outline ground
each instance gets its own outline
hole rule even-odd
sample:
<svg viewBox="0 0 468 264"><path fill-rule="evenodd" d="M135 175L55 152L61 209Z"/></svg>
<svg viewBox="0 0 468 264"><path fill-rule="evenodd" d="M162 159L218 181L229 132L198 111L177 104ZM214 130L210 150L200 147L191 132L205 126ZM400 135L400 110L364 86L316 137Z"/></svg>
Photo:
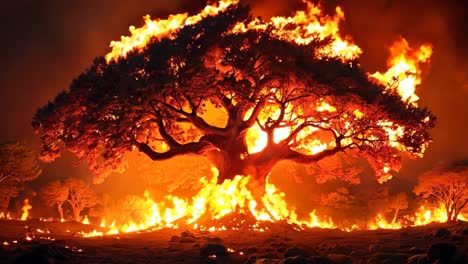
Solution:
<svg viewBox="0 0 468 264"><path fill-rule="evenodd" d="M167 229L103 237L86 238L79 236L78 231L90 231L96 227L75 222L48 222L36 220L20 221L0 220L0 259L0 263L432 263L445 257L451 261L436 263L468 263L464 256L468 254L468 221L449 224L432 224L421 227L415 227L398 230L386 230L345 232L340 230L316 229L298 230L289 225L280 223L272 225L264 232L243 230L235 231L190 231ZM28 242L27 237L33 238Z"/></svg>

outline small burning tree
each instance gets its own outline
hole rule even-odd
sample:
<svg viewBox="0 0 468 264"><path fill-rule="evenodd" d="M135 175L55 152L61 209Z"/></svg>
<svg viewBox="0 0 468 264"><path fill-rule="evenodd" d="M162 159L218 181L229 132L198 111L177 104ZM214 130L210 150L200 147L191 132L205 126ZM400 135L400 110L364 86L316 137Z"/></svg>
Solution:
<svg viewBox="0 0 468 264"><path fill-rule="evenodd" d="M394 215L392 221L392 223L396 223L398 216L398 215L400 211L408 208L408 204L407 195L405 192L401 192L389 198L390 202L389 200L388 208L392 209L394 211Z"/></svg>
<svg viewBox="0 0 468 264"><path fill-rule="evenodd" d="M42 196L48 206L52 207L56 207L60 218L61 220L64 219L63 208L63 204L67 201L69 194L69 190L59 181L55 181L51 182L42 189Z"/></svg>
<svg viewBox="0 0 468 264"><path fill-rule="evenodd" d="M96 205L97 201L97 197L94 192L91 188L89 184L80 179L70 178L62 182L58 181L52 182L45 187L43 191L43 196L49 206L57 206L60 218L63 218L63 204L68 203L72 210L73 216L72 216L75 221L80 221L80 215L83 209L87 208L91 208Z"/></svg>
<svg viewBox="0 0 468 264"><path fill-rule="evenodd" d="M38 162L36 153L23 144L15 142L0 143L0 209L5 210L8 208L11 198L16 197L22 188L23 183L36 179L41 173L41 169Z"/></svg>
<svg viewBox="0 0 468 264"><path fill-rule="evenodd" d="M447 168L438 168L423 174L418 177L418 184L413 190L416 195L421 195L425 198L433 199L444 205L447 216L447 222L451 222L456 221L460 212L468 203L468 162L463 162L457 163Z"/></svg>

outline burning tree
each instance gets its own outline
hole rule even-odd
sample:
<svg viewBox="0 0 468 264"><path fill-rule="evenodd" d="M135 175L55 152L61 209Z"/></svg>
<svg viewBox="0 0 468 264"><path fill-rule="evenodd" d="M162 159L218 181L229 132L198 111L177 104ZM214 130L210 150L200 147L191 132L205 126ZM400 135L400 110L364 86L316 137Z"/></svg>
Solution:
<svg viewBox="0 0 468 264"><path fill-rule="evenodd" d="M38 163L37 156L35 152L29 149L23 144L16 142L9 142L0 144L0 209L4 211L8 208L11 198L16 197L21 190L24 182L31 181L37 178L41 173L41 169Z"/></svg>
<svg viewBox="0 0 468 264"><path fill-rule="evenodd" d="M64 187L60 181L54 181L52 182L51 182L42 189L42 196L48 206L52 207L56 207L59 215L60 219L64 219L63 208L63 204L67 201L69 193L68 189Z"/></svg>
<svg viewBox="0 0 468 264"><path fill-rule="evenodd" d="M80 179L70 178L62 182L58 181L54 181L50 183L43 189L42 193L43 197L46 202L48 206L54 207L55 206L57 207L60 218L63 219L63 206L66 202L70 206L72 210L73 216L72 216L75 221L80 221L80 215L84 208L91 208L96 205L97 201L97 197L94 192L90 187L91 186Z"/></svg>
<svg viewBox="0 0 468 264"><path fill-rule="evenodd" d="M190 17L185 14L156 22L146 17L146 26L132 31L133 36L112 43L113 49L106 57L97 57L91 67L73 81L69 90L61 93L53 101L37 111L31 124L41 135L43 161L53 161L66 149L87 162L99 181L111 172L123 169L124 154L136 150L157 161L187 154L207 157L219 172L218 183L233 179L237 175L251 175L256 185L263 186L273 166L283 160L311 165L338 153L346 153L345 157L366 158L374 170L379 181L390 179L390 170L399 170L402 154L420 158L430 140L428 130L434 126L435 117L426 109L417 107L414 96L401 96L397 73L391 84L381 75L371 77L362 70L357 60L361 49L337 34L337 25L344 15L338 7L336 17L329 18L336 31L311 30L310 23L319 23L315 17L313 4L307 4L308 12L305 18L300 13L289 19L280 18L271 22L253 19L249 9L233 1L220 1L219 6L208 6L200 14ZM407 69L414 80L420 73ZM344 180L353 180L353 175L343 173Z"/></svg>
<svg viewBox="0 0 468 264"><path fill-rule="evenodd" d="M418 177L418 184L413 190L416 195L421 195L425 198L431 198L444 205L447 216L447 222L451 222L456 221L460 212L468 203L468 162L466 162L457 163L447 168L439 168L426 172Z"/></svg>

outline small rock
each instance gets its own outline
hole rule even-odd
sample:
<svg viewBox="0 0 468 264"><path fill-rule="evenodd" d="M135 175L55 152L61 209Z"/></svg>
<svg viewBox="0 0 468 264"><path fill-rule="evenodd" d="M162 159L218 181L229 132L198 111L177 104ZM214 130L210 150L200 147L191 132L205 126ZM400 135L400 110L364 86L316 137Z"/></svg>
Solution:
<svg viewBox="0 0 468 264"><path fill-rule="evenodd" d="M334 263L339 264L351 264L353 263L352 258L346 255L342 254L328 254L327 257L329 259Z"/></svg>
<svg viewBox="0 0 468 264"><path fill-rule="evenodd" d="M281 260L277 259L258 259L254 262L252 263L257 264L280 264L281 262Z"/></svg>
<svg viewBox="0 0 468 264"><path fill-rule="evenodd" d="M446 228L441 228L437 229L437 230L434 235L436 237L445 237L450 235L451 234L450 230L449 230Z"/></svg>
<svg viewBox="0 0 468 264"><path fill-rule="evenodd" d="M378 253L376 252L385 253L392 253L396 250L394 248L387 246L379 244L373 244L369 245L368 249L370 253Z"/></svg>
<svg viewBox="0 0 468 264"><path fill-rule="evenodd" d="M429 248L427 252L427 255L430 261L434 261L439 260L444 263L450 261L451 258L455 255L457 247L452 243L441 242L441 243L432 244Z"/></svg>
<svg viewBox="0 0 468 264"><path fill-rule="evenodd" d="M176 236L172 236L170 240L170 242L178 242L180 239L180 237Z"/></svg>
<svg viewBox="0 0 468 264"><path fill-rule="evenodd" d="M182 243L195 243L197 240L195 238L191 237L182 237L179 242Z"/></svg>
<svg viewBox="0 0 468 264"><path fill-rule="evenodd" d="M310 263L317 264L332 264L332 261L328 258L320 256L311 256L313 257L308 257L307 259Z"/></svg>
<svg viewBox="0 0 468 264"><path fill-rule="evenodd" d="M408 253L415 254L420 254L424 253L424 250L416 247L412 247L408 249Z"/></svg>
<svg viewBox="0 0 468 264"><path fill-rule="evenodd" d="M221 256L225 256L228 254L227 249L224 245L215 243L208 243L201 248L201 255L206 256L212 255Z"/></svg>
<svg viewBox="0 0 468 264"><path fill-rule="evenodd" d="M432 262L428 259L426 254L417 254L419 255L415 255L407 259L406 263L409 264L429 264Z"/></svg>
<svg viewBox="0 0 468 264"><path fill-rule="evenodd" d="M376 253L373 257L381 261L379 262L381 263L403 263L412 255L407 254L397 253Z"/></svg>
<svg viewBox="0 0 468 264"><path fill-rule="evenodd" d="M186 230L182 232L181 235L183 237L190 237L195 238L194 234L191 232L187 230Z"/></svg>
<svg viewBox="0 0 468 264"><path fill-rule="evenodd" d="M451 237L451 240L454 241L463 241L464 239L464 237L459 235L455 235Z"/></svg>
<svg viewBox="0 0 468 264"><path fill-rule="evenodd" d="M296 247L291 247L285 250L287 251L284 254L284 258L299 256L305 257L309 256L308 252L300 248Z"/></svg>
<svg viewBox="0 0 468 264"><path fill-rule="evenodd" d="M284 264L310 264L310 261L306 260L304 257L300 256L297 256L293 257L289 257L284 259L279 263ZM315 263L314 261L313 263Z"/></svg>
<svg viewBox="0 0 468 264"><path fill-rule="evenodd" d="M258 248L256 247L251 247L244 250L244 252L248 255L258 252Z"/></svg>
<svg viewBox="0 0 468 264"><path fill-rule="evenodd" d="M212 237L214 238L208 237L206 237L206 239L208 242L217 243L222 243L222 239L218 237Z"/></svg>

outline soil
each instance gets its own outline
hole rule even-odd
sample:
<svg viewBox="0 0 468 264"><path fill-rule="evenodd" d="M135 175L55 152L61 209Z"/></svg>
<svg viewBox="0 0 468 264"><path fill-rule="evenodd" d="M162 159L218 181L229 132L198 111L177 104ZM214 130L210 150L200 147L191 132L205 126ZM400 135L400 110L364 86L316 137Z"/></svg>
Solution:
<svg viewBox="0 0 468 264"><path fill-rule="evenodd" d="M284 223L271 224L266 231L240 230L216 231L212 232L180 229L166 229L140 232L101 237L83 238L78 231L90 231L100 227L73 222L50 222L35 220L20 221L10 220L0 220L0 263L468 263L468 222L460 222L448 224L434 224L397 230L356 231L349 232L326 229L312 229L300 230Z"/></svg>

